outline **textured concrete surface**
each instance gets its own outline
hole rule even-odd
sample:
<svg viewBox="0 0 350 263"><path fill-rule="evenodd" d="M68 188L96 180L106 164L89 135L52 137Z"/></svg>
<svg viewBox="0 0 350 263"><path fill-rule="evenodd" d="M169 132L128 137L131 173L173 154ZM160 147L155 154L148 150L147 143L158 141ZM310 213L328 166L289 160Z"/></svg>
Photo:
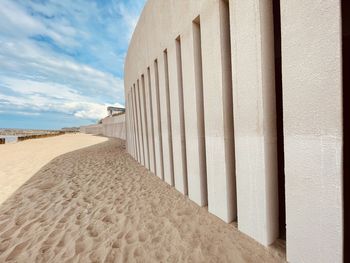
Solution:
<svg viewBox="0 0 350 263"><path fill-rule="evenodd" d="M168 56L163 52L161 56L158 61L159 83L159 96L161 115L161 129L163 152L163 170L164 180L170 185L174 186L173 163L172 141L171 134L171 117L169 101L169 90L167 61L166 57Z"/></svg>
<svg viewBox="0 0 350 263"><path fill-rule="evenodd" d="M272 0L253 1L213 0L149 0L145 6L131 40L125 63L125 96L135 93L134 85L149 68L150 73L154 143L155 174L183 193L187 182L187 196L201 206L209 205L207 210L227 222L237 219L239 229L267 247L279 236L279 214L277 159L276 107L274 66L274 41ZM283 91L283 118L284 134L287 246L287 261L294 262L341 262L342 249L342 147L340 21L339 1L333 0L317 1L293 1L281 0ZM180 36L183 104L181 100L177 42ZM133 133L131 128L127 135L140 143L143 137L140 129ZM138 111L140 107L139 101L134 100L132 111ZM136 158L140 163L144 163L138 154ZM139 123L135 114L135 128ZM183 127L181 122L183 106Z"/></svg>
<svg viewBox="0 0 350 263"><path fill-rule="evenodd" d="M169 46L168 50L169 64L168 62L169 80L169 97L171 113L172 143L173 155L173 164L174 182L175 188L179 191L184 194L188 194L187 179L187 172L185 140L184 127L183 112L182 79L182 71L181 66L179 67L181 63L181 54L179 48L179 43L176 39L171 46Z"/></svg>
<svg viewBox="0 0 350 263"><path fill-rule="evenodd" d="M159 90L158 73L155 69L155 67L150 67L151 88L152 102L153 121L154 141L155 152L156 174L159 178L164 178L163 167L163 151L161 131L161 116L159 98ZM153 66L155 64L154 60L153 62Z"/></svg>
<svg viewBox="0 0 350 263"><path fill-rule="evenodd" d="M82 126L80 128L80 132L82 132L88 134L100 135L108 137L115 138L126 139L126 133L125 120L126 116L127 115L123 114L122 115L114 116L110 116L103 119L101 124Z"/></svg>
<svg viewBox="0 0 350 263"><path fill-rule="evenodd" d="M148 122L147 129L148 144L149 150L149 164L150 166L149 168L154 174L156 170L155 156L154 147L154 126L153 121L154 123L153 117L151 91L151 87L150 72L148 67L145 77L145 101L146 113Z"/></svg>
<svg viewBox="0 0 350 263"><path fill-rule="evenodd" d="M202 66L200 40L200 27L198 23L192 22L192 27L193 31L188 31L181 37L182 54L183 82L184 115L186 142L187 168L188 192L189 198L201 206L207 205L207 185L205 139L204 120L203 97L203 89Z"/></svg>
<svg viewBox="0 0 350 263"><path fill-rule="evenodd" d="M226 222L230 222L236 218L236 193L234 167L235 160L234 156L233 139L232 87L231 78L231 68L229 28L229 16L227 4L223 1L208 1L206 9L201 12L201 21L203 84L204 113L207 177L208 199L208 210Z"/></svg>
<svg viewBox="0 0 350 263"><path fill-rule="evenodd" d="M245 1L235 1L231 3L230 8L232 51L232 69L233 89L235 152L236 163L237 197L239 229L257 240L263 244L268 245L275 241L279 233L278 210L278 193L277 162L276 113L274 73L273 14L271 1L262 1L249 0Z"/></svg>
<svg viewBox="0 0 350 263"><path fill-rule="evenodd" d="M285 151L286 205L287 243L287 259L292 262L342 262L343 252L342 235L343 237L342 205L342 98L340 1L335 0L321 1L293 1L281 0L283 84Z"/></svg>

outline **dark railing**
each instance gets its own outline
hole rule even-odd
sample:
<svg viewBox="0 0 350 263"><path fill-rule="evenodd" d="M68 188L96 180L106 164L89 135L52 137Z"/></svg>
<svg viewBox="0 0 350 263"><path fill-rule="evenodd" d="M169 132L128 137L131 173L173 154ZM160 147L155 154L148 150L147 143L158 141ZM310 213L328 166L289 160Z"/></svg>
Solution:
<svg viewBox="0 0 350 263"><path fill-rule="evenodd" d="M46 134L27 135L21 136L18 137L18 141L22 141L30 139L34 139L50 137L55 136L61 135L66 133L62 131L60 131L58 132Z"/></svg>

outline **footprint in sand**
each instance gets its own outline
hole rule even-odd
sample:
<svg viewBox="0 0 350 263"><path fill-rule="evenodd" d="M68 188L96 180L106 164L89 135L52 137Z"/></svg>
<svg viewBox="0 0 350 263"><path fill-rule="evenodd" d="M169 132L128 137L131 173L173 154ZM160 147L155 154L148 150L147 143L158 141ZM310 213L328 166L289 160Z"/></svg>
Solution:
<svg viewBox="0 0 350 263"><path fill-rule="evenodd" d="M131 244L137 241L137 236L135 231L130 231L126 234L125 238L127 243L130 244Z"/></svg>
<svg viewBox="0 0 350 263"><path fill-rule="evenodd" d="M85 244L82 238L80 238L80 239L76 241L75 246L75 255L77 255L81 253L85 250Z"/></svg>
<svg viewBox="0 0 350 263"><path fill-rule="evenodd" d="M139 241L141 242L145 242L146 241L148 236L146 232L140 232L139 235Z"/></svg>
<svg viewBox="0 0 350 263"><path fill-rule="evenodd" d="M154 244L156 244L160 242L161 241L161 237L158 236L158 237L153 238L151 242Z"/></svg>
<svg viewBox="0 0 350 263"><path fill-rule="evenodd" d="M13 227L1 234L1 238L8 238L12 236L18 229L18 226L13 226Z"/></svg>
<svg viewBox="0 0 350 263"><path fill-rule="evenodd" d="M7 221L1 224L0 225L0 232L7 227L9 223L11 220L7 220Z"/></svg>
<svg viewBox="0 0 350 263"><path fill-rule="evenodd" d="M108 224L112 224L112 220L111 216L107 215L102 219L103 222Z"/></svg>
<svg viewBox="0 0 350 263"><path fill-rule="evenodd" d="M19 216L15 219L15 223L17 226L21 226L27 221L27 217L25 215L21 215Z"/></svg>
<svg viewBox="0 0 350 263"><path fill-rule="evenodd" d="M121 240L117 240L112 243L112 248L121 248L122 246L122 241Z"/></svg>
<svg viewBox="0 0 350 263"><path fill-rule="evenodd" d="M29 242L28 240L26 241L21 243L15 246L9 254L6 259L6 261L9 261L14 259L19 256L24 249L25 249Z"/></svg>
<svg viewBox="0 0 350 263"><path fill-rule="evenodd" d="M140 247L137 247L134 251L134 256L137 257L143 257L145 253L144 249Z"/></svg>
<svg viewBox="0 0 350 263"><path fill-rule="evenodd" d="M87 227L88 232L91 238L92 237L98 237L99 233L98 232L94 227L90 225L90 226Z"/></svg>
<svg viewBox="0 0 350 263"><path fill-rule="evenodd" d="M10 244L11 239L9 238L10 239L5 239L0 242L0 252L6 251L8 248Z"/></svg>

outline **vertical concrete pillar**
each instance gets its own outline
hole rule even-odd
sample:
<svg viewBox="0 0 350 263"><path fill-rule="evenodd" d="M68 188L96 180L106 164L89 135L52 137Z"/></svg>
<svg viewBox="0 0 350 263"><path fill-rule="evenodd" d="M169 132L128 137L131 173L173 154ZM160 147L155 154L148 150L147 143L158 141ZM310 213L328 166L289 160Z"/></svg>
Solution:
<svg viewBox="0 0 350 263"><path fill-rule="evenodd" d="M129 90L126 96L126 103L125 107L126 111L126 116L125 123L126 133L127 151L130 155L134 157L133 136L132 120L131 113L130 115L132 108L131 110L130 95L131 95L130 90Z"/></svg>
<svg viewBox="0 0 350 263"><path fill-rule="evenodd" d="M150 73L150 69L149 66L147 69L147 73L145 83L145 97L146 109L148 125L147 126L148 130L147 131L148 136L149 156L150 169L154 174L155 172L155 163L154 142L154 128L152 110L152 103L151 86Z"/></svg>
<svg viewBox="0 0 350 263"><path fill-rule="evenodd" d="M189 198L201 206L207 205L207 187L205 149L204 124L203 91L202 68L200 37L200 27L199 22L193 24L191 30L185 31L181 38L182 51L183 85L184 113L186 142L187 167L188 193Z"/></svg>
<svg viewBox="0 0 350 263"><path fill-rule="evenodd" d="M146 103L145 86L145 79L143 73L141 76L140 96L141 113L142 119L141 117L142 123L142 134L143 138L144 156L144 165L148 170L150 167L149 153L148 136L148 128L147 109Z"/></svg>
<svg viewBox="0 0 350 263"><path fill-rule="evenodd" d="M169 79L169 91L171 114L172 141L173 145L173 161L175 165L173 170L174 174L174 178L175 188L183 194L187 194L187 175L186 156L184 126L183 116L182 83L181 57L180 44L179 39L176 39L168 48L168 57Z"/></svg>
<svg viewBox="0 0 350 263"><path fill-rule="evenodd" d="M134 124L134 117L133 100L133 91L131 86L130 88L130 100L129 104L130 106L129 110L130 112L131 124L133 128L131 136L132 136L134 151L134 156L133 154L134 159L137 159L137 147L135 137L136 132L136 128Z"/></svg>
<svg viewBox="0 0 350 263"><path fill-rule="evenodd" d="M138 136L137 138L138 132L137 117L136 113L135 102L136 101L135 90L134 86L132 86L131 89L131 100L133 120L134 132L135 150L136 154L135 158L138 162L139 160L139 151Z"/></svg>
<svg viewBox="0 0 350 263"><path fill-rule="evenodd" d="M270 245L279 235L278 209L277 139L276 128L276 110L274 76L274 40L272 0L266 0L260 1L250 0L244 1L230 1L231 34L232 48L232 66L233 90L235 151L236 165L237 198L238 216L238 228L264 245Z"/></svg>
<svg viewBox="0 0 350 263"><path fill-rule="evenodd" d="M320 1L295 1L281 0L282 63L284 132L286 201L287 247L287 261L292 262L342 262L343 252L343 227L342 172L342 153L343 149L342 118L342 101L341 14L340 7L341 1L336 0Z"/></svg>
<svg viewBox="0 0 350 263"><path fill-rule="evenodd" d="M162 112L161 117L162 145L163 143L163 160L164 176L164 180L170 185L174 186L173 165L172 139L171 136L171 115L170 108L169 95L168 66L167 51L164 51L159 58L158 68L159 70L159 96L161 112Z"/></svg>
<svg viewBox="0 0 350 263"><path fill-rule="evenodd" d="M141 134L140 129L141 131L139 112L138 101L137 97L138 99L137 91L135 83L133 86L134 100L135 122L136 128L136 135L137 147L138 157L137 159L140 164L142 161L142 157L141 138Z"/></svg>
<svg viewBox="0 0 350 263"><path fill-rule="evenodd" d="M152 109L154 129L155 160L156 168L156 174L159 178L164 179L163 168L163 148L162 143L161 120L160 101L159 94L159 90L158 63L156 60L153 65L150 66L151 93L152 99Z"/></svg>
<svg viewBox="0 0 350 263"><path fill-rule="evenodd" d="M231 67L229 29L229 16L228 7L226 1L222 0L218 1L211 1L201 15L202 58L203 68L203 84L204 106L207 174L208 190L208 210L226 222L230 222L236 218L236 199L234 167L233 123L232 102Z"/></svg>
<svg viewBox="0 0 350 263"><path fill-rule="evenodd" d="M132 117L134 129L134 133L135 149L135 159L138 160L139 158L138 144L137 139L137 123L136 119L135 102L135 93L134 88L132 85L130 89L131 95L131 99Z"/></svg>
<svg viewBox="0 0 350 263"><path fill-rule="evenodd" d="M136 131L134 117L134 113L133 115L134 110L133 105L133 101L132 88L130 88L129 95L129 114L131 131L130 132L130 139L132 142L132 151L134 159L137 159L137 154L136 137Z"/></svg>
<svg viewBox="0 0 350 263"><path fill-rule="evenodd" d="M127 111L125 111L126 118L125 123L126 131L127 129L126 136L126 151L131 154L130 149L131 149L129 137L129 132L130 128L129 123L129 112ZM129 93L126 92L125 95L125 108L126 110L129 106Z"/></svg>
<svg viewBox="0 0 350 263"><path fill-rule="evenodd" d="M136 89L136 101L137 111L138 123L139 133L138 133L140 149L140 163L145 166L145 151L144 142L143 127L142 108L140 96L140 82L141 81L137 80Z"/></svg>
<svg viewBox="0 0 350 263"><path fill-rule="evenodd" d="M128 140L129 136L129 129L130 129L129 125L128 121L129 123L129 117L128 119L129 112L127 111L125 111L125 118L126 116L125 122L125 126L127 131L126 134L126 151L131 154L130 151L131 147L130 146L130 140ZM128 105L129 99L129 93L127 92L125 92L125 109L126 109L130 106Z"/></svg>
<svg viewBox="0 0 350 263"><path fill-rule="evenodd" d="M131 114L132 110L131 105L131 93L129 89L128 96L128 103L126 107L125 108L128 115L127 116L127 121L128 119L127 125L125 128L127 132L128 147L128 151L135 159L135 149L133 137L134 137L134 129L132 126L132 118Z"/></svg>

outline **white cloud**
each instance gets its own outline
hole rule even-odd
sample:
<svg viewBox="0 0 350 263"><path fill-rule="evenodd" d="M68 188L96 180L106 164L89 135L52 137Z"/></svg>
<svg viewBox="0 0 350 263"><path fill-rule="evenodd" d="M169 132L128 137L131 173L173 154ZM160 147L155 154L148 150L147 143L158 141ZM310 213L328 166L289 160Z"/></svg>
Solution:
<svg viewBox="0 0 350 263"><path fill-rule="evenodd" d="M127 27L127 33L128 31L127 37L130 38L132 33L134 30L138 21L139 15L131 12L130 11L126 5L122 2L118 2L115 6L115 11L120 14L125 23Z"/></svg>
<svg viewBox="0 0 350 263"><path fill-rule="evenodd" d="M115 105L120 106L124 101L123 66L124 58L129 40L136 24L144 0L135 0L127 2L110 0L110 2L78 0L49 0L42 2L23 0L0 0L0 111L4 113L15 112L22 115L29 114L36 115L48 112L56 112L73 116L84 119L95 120L107 115L106 107Z"/></svg>
<svg viewBox="0 0 350 263"><path fill-rule="evenodd" d="M22 39L28 37L36 35L45 35L51 37L55 41L60 44L69 45L76 45L74 39L66 37L66 36L48 27L43 23L39 20L34 18L28 14L25 9L11 1L5 0L0 0L0 15L1 19L0 28L1 32L10 36Z"/></svg>
<svg viewBox="0 0 350 263"><path fill-rule="evenodd" d="M123 80L105 72L93 68L87 65L77 63L65 57L61 57L40 49L32 43L28 41L24 41L20 43L8 42L0 42L0 56L12 58L0 60L0 73L5 69L9 69L10 73L15 71L18 77L25 78L29 77L34 79L43 78L51 82L55 80L57 84L53 85L50 83L52 90L51 92L54 93L54 88L60 89L62 83L69 83L71 90L73 89L80 93L87 93L95 97L107 96L115 100L120 99L123 95ZM9 84L7 78L3 76L0 81Z"/></svg>
<svg viewBox="0 0 350 263"><path fill-rule="evenodd" d="M94 102L92 98L78 94L69 87L62 85L58 86L54 83L47 83L7 78L6 81L7 87L12 90L23 96L15 96L5 95L0 93L0 105L11 105L16 109L16 112L23 112L34 111L33 114L38 114L44 112L51 112L49 111L60 112L66 114L71 114L79 118L95 120L105 117L107 114L107 106L111 106L110 104ZM117 103L112 105L123 106Z"/></svg>
<svg viewBox="0 0 350 263"><path fill-rule="evenodd" d="M37 112L30 112L20 111L16 111L11 113L18 115L31 116L38 116L41 114Z"/></svg>
<svg viewBox="0 0 350 263"><path fill-rule="evenodd" d="M50 97L60 99L74 99L79 98L75 90L61 84L45 82L41 82L24 79L3 78L2 80L5 86L13 91L23 95L27 95L42 94L46 96L46 97Z"/></svg>

